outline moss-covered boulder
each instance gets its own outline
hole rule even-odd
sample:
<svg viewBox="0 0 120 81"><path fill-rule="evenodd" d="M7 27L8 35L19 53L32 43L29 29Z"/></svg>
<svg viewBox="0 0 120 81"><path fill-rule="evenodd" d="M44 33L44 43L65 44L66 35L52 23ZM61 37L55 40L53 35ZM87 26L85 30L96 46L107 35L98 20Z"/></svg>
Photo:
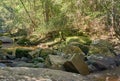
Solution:
<svg viewBox="0 0 120 81"><path fill-rule="evenodd" d="M62 49L62 51L64 55L65 58L70 58L75 54L80 54L81 58L84 59L84 55L86 55L84 53L79 47L71 45L68 45Z"/></svg>
<svg viewBox="0 0 120 81"><path fill-rule="evenodd" d="M73 36L71 37L67 37L66 40L66 44L68 44L72 42L78 42L82 44L89 45L90 45L91 41L89 37L85 36Z"/></svg>
<svg viewBox="0 0 120 81"><path fill-rule="evenodd" d="M16 58L19 58L26 57L31 59L33 57L28 53L33 50L21 48L17 48L15 54Z"/></svg>
<svg viewBox="0 0 120 81"><path fill-rule="evenodd" d="M78 42L71 42L70 45L78 46L85 54L87 54L89 50L89 45L85 45Z"/></svg>
<svg viewBox="0 0 120 81"><path fill-rule="evenodd" d="M90 49L88 53L88 55L95 54L103 54L107 56L114 56L114 52L112 46L108 41L104 40L97 40L95 41L91 44Z"/></svg>

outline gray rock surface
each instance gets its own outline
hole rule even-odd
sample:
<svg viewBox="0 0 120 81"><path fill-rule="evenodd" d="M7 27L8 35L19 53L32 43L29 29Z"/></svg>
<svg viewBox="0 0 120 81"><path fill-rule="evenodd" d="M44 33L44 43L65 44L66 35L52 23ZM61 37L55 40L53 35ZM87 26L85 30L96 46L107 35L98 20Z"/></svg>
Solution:
<svg viewBox="0 0 120 81"><path fill-rule="evenodd" d="M2 36L1 38L0 36L0 40L4 43L13 43L13 39L11 39L11 38L6 36Z"/></svg>
<svg viewBox="0 0 120 81"><path fill-rule="evenodd" d="M16 68L0 68L0 81L87 81L88 80L83 80L85 79L85 77L78 74L70 73L57 70L44 69L40 68L39 69L37 68L31 68L20 67ZM91 81L89 79L88 81Z"/></svg>
<svg viewBox="0 0 120 81"><path fill-rule="evenodd" d="M71 73L58 70L44 69L46 68L42 69L44 68L34 68L18 67L11 68L9 67L2 68L4 67L0 68L0 81L120 81L120 67L116 68L112 70L108 70L101 72L95 73L85 76L83 76L79 74Z"/></svg>

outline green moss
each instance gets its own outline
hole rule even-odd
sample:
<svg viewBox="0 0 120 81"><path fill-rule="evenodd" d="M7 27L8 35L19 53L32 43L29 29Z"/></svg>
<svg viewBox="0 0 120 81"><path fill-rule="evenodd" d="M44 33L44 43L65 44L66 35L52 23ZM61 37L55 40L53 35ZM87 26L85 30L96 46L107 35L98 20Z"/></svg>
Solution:
<svg viewBox="0 0 120 81"><path fill-rule="evenodd" d="M75 54L80 54L81 58L84 59L84 55L85 55L83 51L77 46L72 45L69 45L65 46L62 50L62 51L65 55L66 57L67 55L67 59L68 58L74 55Z"/></svg>
<svg viewBox="0 0 120 81"><path fill-rule="evenodd" d="M88 55L95 54L102 54L106 56L114 56L114 54L110 51L108 47L104 46L90 46L90 51L89 49Z"/></svg>
<svg viewBox="0 0 120 81"><path fill-rule="evenodd" d="M91 41L89 37L79 36L74 36L70 37L67 37L66 40L66 44L69 44L71 42L78 42L85 45L90 45Z"/></svg>

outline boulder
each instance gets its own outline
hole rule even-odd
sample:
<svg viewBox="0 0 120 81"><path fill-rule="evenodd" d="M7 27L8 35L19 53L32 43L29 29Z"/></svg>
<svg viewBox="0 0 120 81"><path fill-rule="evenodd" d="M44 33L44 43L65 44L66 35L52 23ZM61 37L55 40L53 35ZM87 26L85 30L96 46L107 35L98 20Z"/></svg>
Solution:
<svg viewBox="0 0 120 81"><path fill-rule="evenodd" d="M58 70L54 70L43 68L35 68L19 67L13 67L15 68L11 67L13 68L9 67L5 67L7 68L0 68L0 73L1 71L0 75L1 79L0 80L3 81L92 81L94 80L90 80L88 79L84 76L78 74L66 72Z"/></svg>
<svg viewBox="0 0 120 81"><path fill-rule="evenodd" d="M89 70L88 66L85 62L80 56L80 54L74 54L70 59L66 59L68 60L64 63L64 66L67 71L81 73L79 74L85 75L89 74Z"/></svg>
<svg viewBox="0 0 120 81"><path fill-rule="evenodd" d="M48 57L46 59L45 63L46 67L54 69L58 69L63 70L63 68L64 70L63 65L66 60L66 59L61 56L55 55L48 55Z"/></svg>
<svg viewBox="0 0 120 81"><path fill-rule="evenodd" d="M2 36L1 38L0 36L0 40L4 43L13 43L14 42L12 38L6 36Z"/></svg>
<svg viewBox="0 0 120 81"><path fill-rule="evenodd" d="M108 56L114 57L115 55L114 51L113 50L112 46L108 41L104 40L97 40L93 42L90 46L89 50L88 55L97 54L102 54Z"/></svg>
<svg viewBox="0 0 120 81"><path fill-rule="evenodd" d="M75 54L80 54L80 58L84 59L84 55L85 55L83 51L78 47L73 45L68 45L64 47L62 51L63 52L63 56L66 58L70 58Z"/></svg>
<svg viewBox="0 0 120 81"><path fill-rule="evenodd" d="M117 67L116 64L115 59L111 57L103 55L95 54L97 55L92 55L88 57L88 64L91 65L92 64L97 70L98 71L107 69L111 69ZM95 71L96 71L96 70L95 69Z"/></svg>
<svg viewBox="0 0 120 81"><path fill-rule="evenodd" d="M0 67L7 67L7 65L3 63L0 63Z"/></svg>

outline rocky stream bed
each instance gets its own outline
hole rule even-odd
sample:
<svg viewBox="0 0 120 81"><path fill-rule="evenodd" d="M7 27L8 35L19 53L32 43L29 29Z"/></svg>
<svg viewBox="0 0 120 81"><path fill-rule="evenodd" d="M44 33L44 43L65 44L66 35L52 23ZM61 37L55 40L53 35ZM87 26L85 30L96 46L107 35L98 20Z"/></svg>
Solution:
<svg viewBox="0 0 120 81"><path fill-rule="evenodd" d="M113 49L109 43L103 40L96 41L90 44L91 45L84 44L77 42L71 42L67 45L63 47L58 49L54 48L51 48L44 44L42 44L39 46L26 46L20 46L15 44L8 38L10 40L6 43L6 39L1 41L5 41L2 45L1 49L0 50L0 81L120 81L120 56L119 52L116 53Z"/></svg>

